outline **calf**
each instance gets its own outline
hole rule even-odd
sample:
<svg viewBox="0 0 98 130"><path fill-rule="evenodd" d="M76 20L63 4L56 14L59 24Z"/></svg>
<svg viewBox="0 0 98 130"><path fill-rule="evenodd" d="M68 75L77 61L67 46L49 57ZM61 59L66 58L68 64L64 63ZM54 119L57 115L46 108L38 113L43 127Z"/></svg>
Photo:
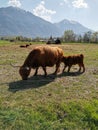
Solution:
<svg viewBox="0 0 98 130"><path fill-rule="evenodd" d="M81 66L83 68L83 72L85 72L85 67L83 62L84 56L83 54L78 54L80 55L67 56L63 56L62 61L64 64L64 66L63 73L65 69L68 65L68 72L69 72L72 66L73 65L74 65L78 64L79 66L79 73L81 70Z"/></svg>

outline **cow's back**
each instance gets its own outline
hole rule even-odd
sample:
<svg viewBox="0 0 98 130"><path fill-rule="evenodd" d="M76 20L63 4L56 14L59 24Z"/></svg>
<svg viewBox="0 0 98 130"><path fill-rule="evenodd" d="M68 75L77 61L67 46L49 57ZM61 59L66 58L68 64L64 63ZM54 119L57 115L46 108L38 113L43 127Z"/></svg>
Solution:
<svg viewBox="0 0 98 130"><path fill-rule="evenodd" d="M29 66L32 66L33 68L41 66L53 66L55 64L60 61L63 55L63 53L62 49L61 49L57 47L43 46L39 46L35 48L30 52L30 53L27 58L27 62L29 62Z"/></svg>

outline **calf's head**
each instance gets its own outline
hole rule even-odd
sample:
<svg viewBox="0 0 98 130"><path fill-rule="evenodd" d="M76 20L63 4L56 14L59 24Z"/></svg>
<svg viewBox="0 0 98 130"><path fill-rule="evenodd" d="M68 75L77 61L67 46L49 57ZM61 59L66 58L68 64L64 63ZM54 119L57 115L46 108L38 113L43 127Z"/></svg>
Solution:
<svg viewBox="0 0 98 130"><path fill-rule="evenodd" d="M26 67L22 67L24 66L20 67L19 72L19 73L23 80L27 80L28 77L30 73L31 69L32 68Z"/></svg>
<svg viewBox="0 0 98 130"><path fill-rule="evenodd" d="M67 57L65 56L63 56L61 60L61 62L66 63L67 61Z"/></svg>

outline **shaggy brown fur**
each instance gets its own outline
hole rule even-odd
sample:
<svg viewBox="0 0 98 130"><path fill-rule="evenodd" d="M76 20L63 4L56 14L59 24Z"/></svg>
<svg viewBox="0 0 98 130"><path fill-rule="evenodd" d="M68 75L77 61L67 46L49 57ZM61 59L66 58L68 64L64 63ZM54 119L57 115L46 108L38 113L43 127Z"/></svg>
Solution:
<svg viewBox="0 0 98 130"><path fill-rule="evenodd" d="M22 78L23 79L27 79L28 75L29 76L31 69L31 68L36 69L35 72L34 76L35 75L37 75L38 69L40 66L42 67L46 77L47 73L46 70L46 66L52 67L53 66L56 64L56 69L54 73L57 74L57 72L58 72L62 57L63 57L63 53L62 49L61 49L57 47L44 46L40 46L35 48L29 53L29 54L26 59L24 63L20 68L19 72Z"/></svg>
<svg viewBox="0 0 98 130"><path fill-rule="evenodd" d="M63 73L65 69L68 65L68 72L69 72L71 67L73 66L71 65L75 65L78 64L79 66L79 71L81 71L81 66L83 69L83 73L85 71L85 67L83 62L84 56L85 55L81 54L79 55L67 56L63 56L62 61L65 65L63 71Z"/></svg>

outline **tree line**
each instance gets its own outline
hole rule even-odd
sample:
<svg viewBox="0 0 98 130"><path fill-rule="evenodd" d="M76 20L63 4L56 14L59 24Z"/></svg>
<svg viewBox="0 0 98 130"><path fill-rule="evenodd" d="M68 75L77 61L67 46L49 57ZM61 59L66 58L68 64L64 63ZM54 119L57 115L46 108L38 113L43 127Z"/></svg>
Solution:
<svg viewBox="0 0 98 130"><path fill-rule="evenodd" d="M63 36L62 37L63 42L73 42L86 43L98 43L98 32L93 32L89 31L83 34L84 35L79 35L75 34L72 30L69 30L65 31Z"/></svg>
<svg viewBox="0 0 98 130"><path fill-rule="evenodd" d="M62 41L60 42L71 43L75 43L73 42L82 43L98 43L98 32L92 32L90 31L86 32L82 35L75 34L72 30L66 30L63 35L64 36L62 36L58 38ZM8 37L4 36L5 37L0 37L0 40L6 40L12 42L22 41L23 42L38 42L43 41L41 42L45 42L50 38L43 38L39 37L33 38L29 38L21 36L12 37ZM52 36L52 38L56 38L54 37Z"/></svg>

